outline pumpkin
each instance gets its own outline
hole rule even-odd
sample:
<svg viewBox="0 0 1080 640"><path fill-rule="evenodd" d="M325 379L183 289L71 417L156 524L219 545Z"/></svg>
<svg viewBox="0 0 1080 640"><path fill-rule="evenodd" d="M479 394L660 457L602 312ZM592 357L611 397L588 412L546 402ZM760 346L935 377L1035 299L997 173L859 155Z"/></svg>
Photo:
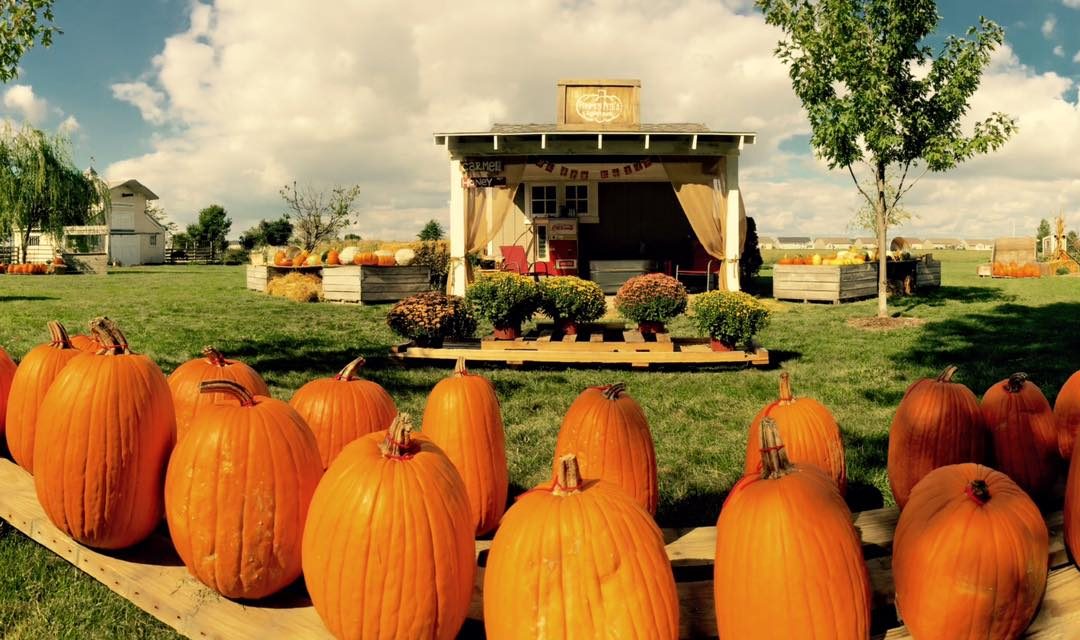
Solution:
<svg viewBox="0 0 1080 640"><path fill-rule="evenodd" d="M378 266L395 266L397 263L395 257L392 255L381 255L377 257L377 262Z"/></svg>
<svg viewBox="0 0 1080 640"><path fill-rule="evenodd" d="M558 461L553 482L523 494L507 512L490 548L484 578L483 612L487 637L505 639L566 638L605 638L676 639L679 631L679 603L671 567L660 530L647 512L619 487L604 480L584 479L575 456L567 454Z"/></svg>
<svg viewBox="0 0 1080 640"><path fill-rule="evenodd" d="M90 335L76 334L78 335L70 336L70 341L73 347L81 351L85 351L95 353L100 350L101 346L97 339Z"/></svg>
<svg viewBox="0 0 1080 640"><path fill-rule="evenodd" d="M191 423L202 408L225 400L228 396L221 394L205 394L200 391L200 384L205 380L230 380L241 384L253 395L270 397L270 392L266 384L256 371L240 361L228 359L219 351L208 345L202 351L203 357L188 361L176 368L168 377L168 383L172 394L176 417L176 433L177 441L185 435Z"/></svg>
<svg viewBox="0 0 1080 640"><path fill-rule="evenodd" d="M1016 373L990 387L984 395L981 405L984 424L990 433L993 455L997 468L1006 474L1036 499L1046 497L1057 480L1059 456L1057 431L1052 409L1039 388L1023 373Z"/></svg>
<svg viewBox="0 0 1080 640"><path fill-rule="evenodd" d="M1044 594L1048 570L1048 529L1036 505L1009 476L976 463L943 466L929 473L914 487L907 505L901 513L894 535L892 564L897 607L910 634L916 638L980 638L1002 640L1019 638L1034 616Z"/></svg>
<svg viewBox="0 0 1080 640"><path fill-rule="evenodd" d="M829 409L815 399L803 397L796 398L792 392L789 373L780 373L779 389L779 399L765 406L755 417L749 426L744 474L755 474L761 472L760 437L760 424L765 417L772 418L777 424L786 447L787 454L795 463L815 465L832 478L843 495L846 491L846 469L843 444L838 424Z"/></svg>
<svg viewBox="0 0 1080 640"><path fill-rule="evenodd" d="M395 252L394 257L396 265L403 266L408 266L412 264L416 257L416 252L410 248L402 248Z"/></svg>
<svg viewBox="0 0 1080 640"><path fill-rule="evenodd" d="M778 260L777 264L784 265L791 265L792 263L792 259L786 256Z"/></svg>
<svg viewBox="0 0 1080 640"><path fill-rule="evenodd" d="M4 349L0 346L0 435L3 435L5 429L8 401L13 380L17 370L17 366Z"/></svg>
<svg viewBox="0 0 1080 640"><path fill-rule="evenodd" d="M397 409L393 400L383 387L376 383L359 377L356 373L365 362L364 357L358 357L347 365L334 377L318 379L307 383L294 394L289 404L305 421L311 429L317 442L323 469L327 468L342 449L354 440L367 434L387 429L397 414Z"/></svg>
<svg viewBox="0 0 1080 640"><path fill-rule="evenodd" d="M1064 539L1067 547L1073 558L1080 558L1080 464L1077 460L1080 456L1080 447L1074 447L1072 456L1068 471L1063 513L1064 523Z"/></svg>
<svg viewBox="0 0 1080 640"><path fill-rule="evenodd" d="M935 379L927 378L919 380L910 385L898 407L890 429L888 444L888 473L890 486L898 506L903 509L911 490L927 473L940 466L968 462L985 462L988 444L978 399L965 385L952 381L958 367L949 366Z"/></svg>
<svg viewBox="0 0 1080 640"><path fill-rule="evenodd" d="M399 413L389 430L363 436L345 447L326 472L311 501L302 544L303 573L314 608L332 634L340 640L412 638L454 639L465 619L472 595L476 565L472 521L465 484L447 456L423 434L412 434L409 416Z"/></svg>
<svg viewBox="0 0 1080 640"><path fill-rule="evenodd" d="M302 265L307 266L322 266L322 259L320 254L310 254Z"/></svg>
<svg viewBox="0 0 1080 640"><path fill-rule="evenodd" d="M724 504L717 523L714 574L714 593L717 624L720 638L753 638L757 640L804 638L847 640L867 640L870 630L871 590L859 535L833 477L811 464L791 464L777 422L771 417L764 417L758 430L761 467L759 474L746 476L735 485Z"/></svg>
<svg viewBox="0 0 1080 640"><path fill-rule="evenodd" d="M62 324L51 320L48 324L51 339L49 343L39 345L26 354L11 380L6 415L6 436L9 450L14 461L32 474L36 420L39 408L46 393L59 373L71 359L83 352L73 347ZM4 423L0 420L0 433L4 428ZM0 401L0 412L4 408Z"/></svg>
<svg viewBox="0 0 1080 640"><path fill-rule="evenodd" d="M245 387L228 379L201 382L201 393L230 395L238 403L209 405L199 411L186 436L177 445L170 459L165 480L165 512L171 537L178 554L192 575L225 597L239 599L259 599L270 595L293 583L301 574L301 539L309 504L323 470L314 436L301 417L283 401L250 393Z"/></svg>
<svg viewBox="0 0 1080 640"><path fill-rule="evenodd" d="M303 266L307 257L303 254L299 254L293 258L291 262L291 266L295 268L295 267L299 267Z"/></svg>
<svg viewBox="0 0 1080 640"><path fill-rule="evenodd" d="M275 252L273 262L275 265L280 266L287 264L287 255L284 249L280 249Z"/></svg>
<svg viewBox="0 0 1080 640"><path fill-rule="evenodd" d="M125 337L112 321L101 317L93 322L92 329L103 348L98 354L82 353L74 358L60 371L39 407L33 461L36 493L45 513L57 528L86 546L116 550L133 545L147 537L162 519L163 475L176 425L171 396L165 376L153 361L128 349Z"/></svg>
<svg viewBox="0 0 1080 640"><path fill-rule="evenodd" d="M353 264L358 251L357 247L353 246L349 246L341 250L339 254L339 262L344 265L349 265Z"/></svg>
<svg viewBox="0 0 1080 640"><path fill-rule="evenodd" d="M428 397L423 416L422 432L428 436L446 453L463 478L469 498L476 536L482 535L496 529L505 509L509 483L505 446L504 428L499 402L492 384L487 378L466 371L464 359L458 359L453 375L438 382Z"/></svg>
<svg viewBox="0 0 1080 640"><path fill-rule="evenodd" d="M340 255L338 251L334 250L330 250L327 254L326 263L328 265L341 265Z"/></svg>
<svg viewBox="0 0 1080 640"><path fill-rule="evenodd" d="M1059 391L1053 408L1057 430L1059 452L1061 457L1067 462L1071 459L1077 435L1077 431L1080 426L1080 370L1071 375Z"/></svg>
<svg viewBox="0 0 1080 640"><path fill-rule="evenodd" d="M560 464L559 459L568 454L575 455L584 477L612 482L623 489L650 514L655 514L658 499L657 470L653 440L646 417L640 406L626 391L625 383L616 383L611 385L587 388L571 404L561 424L555 451L555 472Z"/></svg>

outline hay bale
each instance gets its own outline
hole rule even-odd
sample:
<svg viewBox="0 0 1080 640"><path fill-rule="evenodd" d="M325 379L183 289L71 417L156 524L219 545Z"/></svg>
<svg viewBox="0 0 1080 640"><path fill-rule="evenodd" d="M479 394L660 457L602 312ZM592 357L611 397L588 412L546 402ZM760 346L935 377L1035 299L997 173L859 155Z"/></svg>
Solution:
<svg viewBox="0 0 1080 640"><path fill-rule="evenodd" d="M287 298L296 302L318 302L322 296L321 280L315 276L296 273L291 273L285 276L273 279L267 284L266 291L269 295Z"/></svg>

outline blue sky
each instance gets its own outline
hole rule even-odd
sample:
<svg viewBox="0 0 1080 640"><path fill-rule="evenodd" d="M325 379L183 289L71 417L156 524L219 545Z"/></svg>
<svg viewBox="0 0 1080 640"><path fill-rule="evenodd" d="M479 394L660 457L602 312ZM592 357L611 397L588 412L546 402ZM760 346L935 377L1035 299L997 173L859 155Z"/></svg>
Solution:
<svg viewBox="0 0 1080 640"><path fill-rule="evenodd" d="M760 142L744 159L747 199L763 230L817 233L845 231L852 203L850 183L823 170L808 150L805 120L770 52L776 37L745 0L589 0L572 4L533 0L502 4L465 0L451 9L418 0L392 4L360 0L307 4L284 0L103 0L96 2L58 0L55 9L63 33L49 49L34 49L22 60L20 77L4 87L0 109L14 121L32 118L39 127L53 130L66 120L78 165L93 164L112 177L136 177L158 192L174 220L185 225L205 203L220 202L234 214L234 235L261 218L281 213L277 187L294 179L321 184L360 183L363 193L357 230L366 236L409 237L427 217L445 218L446 172L442 151L431 146L433 130L485 127L493 121L544 121L552 118L554 82L558 77L600 74L642 78L644 115L651 120L696 120L722 129L753 128L761 132ZM1056 207L1073 211L1080 226L1080 174L1062 164L1074 154L1049 155L1022 187L1001 179L1030 154L1040 158L1038 137L1062 131L1056 144L1080 148L1076 106L1080 84L1080 0L952 0L939 2L942 33L961 32L983 14L1006 27L1008 48L987 87L987 105L1014 104L1028 139L998 158L977 162L953 176L927 179L908 203L919 217L913 228L961 234L1004 233L1017 218L1025 225ZM559 25L540 35L525 28L528 24ZM589 24L589 39L580 38L580 24Z"/></svg>

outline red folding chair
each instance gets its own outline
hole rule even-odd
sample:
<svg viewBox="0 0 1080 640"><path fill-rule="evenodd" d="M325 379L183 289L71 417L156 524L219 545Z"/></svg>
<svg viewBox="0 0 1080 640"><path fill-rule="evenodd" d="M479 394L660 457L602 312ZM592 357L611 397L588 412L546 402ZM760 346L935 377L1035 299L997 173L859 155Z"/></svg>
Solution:
<svg viewBox="0 0 1080 640"><path fill-rule="evenodd" d="M687 267L683 267L677 264L675 268L675 278L679 279L681 275L696 276L705 276L706 292L710 291L713 274L715 274L719 285L719 276L721 268L721 261L717 259L707 252L701 243L695 240L693 243L693 252L691 265Z"/></svg>
<svg viewBox="0 0 1080 640"><path fill-rule="evenodd" d="M541 275L546 276L551 275L548 262L537 262L531 263L528 261L524 247L516 245L499 246L503 257L502 269L523 275L533 276L537 280Z"/></svg>

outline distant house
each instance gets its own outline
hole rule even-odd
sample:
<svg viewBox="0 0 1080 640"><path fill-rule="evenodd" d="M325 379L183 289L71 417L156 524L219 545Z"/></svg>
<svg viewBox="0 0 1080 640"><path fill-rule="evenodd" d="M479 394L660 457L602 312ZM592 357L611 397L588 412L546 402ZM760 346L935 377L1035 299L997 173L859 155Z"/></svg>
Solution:
<svg viewBox="0 0 1080 640"><path fill-rule="evenodd" d="M763 250L767 250L779 248L777 239L770 237L763 236L759 236L758 240L758 244L759 248Z"/></svg>
<svg viewBox="0 0 1080 640"><path fill-rule="evenodd" d="M860 246L864 249L877 249L877 237L860 237L854 239L854 245Z"/></svg>
<svg viewBox="0 0 1080 640"><path fill-rule="evenodd" d="M782 249L808 249L814 247L810 237L796 236L789 237L781 236L777 238L777 248Z"/></svg>
<svg viewBox="0 0 1080 640"><path fill-rule="evenodd" d="M962 241L962 248L966 250L989 251L993 249L993 240L989 239L966 239Z"/></svg>
<svg viewBox="0 0 1080 640"><path fill-rule="evenodd" d="M962 247L962 240L951 238L934 238L932 239L927 239L924 244L924 249L932 249L943 250L958 249Z"/></svg>
<svg viewBox="0 0 1080 640"><path fill-rule="evenodd" d="M813 243L813 248L817 249L834 250L846 250L851 248L853 239L845 237L817 237Z"/></svg>
<svg viewBox="0 0 1080 640"><path fill-rule="evenodd" d="M147 203L159 197L137 180L130 179L110 184L111 207L104 224L93 227L69 228L64 243L59 248L55 244L55 239L45 234L32 232L29 239L27 257L30 262L41 262L50 260L58 250L74 247L78 239L84 239L94 244L88 250L106 253L110 262L126 265L161 264L165 262L165 247L168 230L147 213ZM13 247L17 253L21 251L23 239L20 230L16 229L13 235ZM87 247L80 247L83 252Z"/></svg>

